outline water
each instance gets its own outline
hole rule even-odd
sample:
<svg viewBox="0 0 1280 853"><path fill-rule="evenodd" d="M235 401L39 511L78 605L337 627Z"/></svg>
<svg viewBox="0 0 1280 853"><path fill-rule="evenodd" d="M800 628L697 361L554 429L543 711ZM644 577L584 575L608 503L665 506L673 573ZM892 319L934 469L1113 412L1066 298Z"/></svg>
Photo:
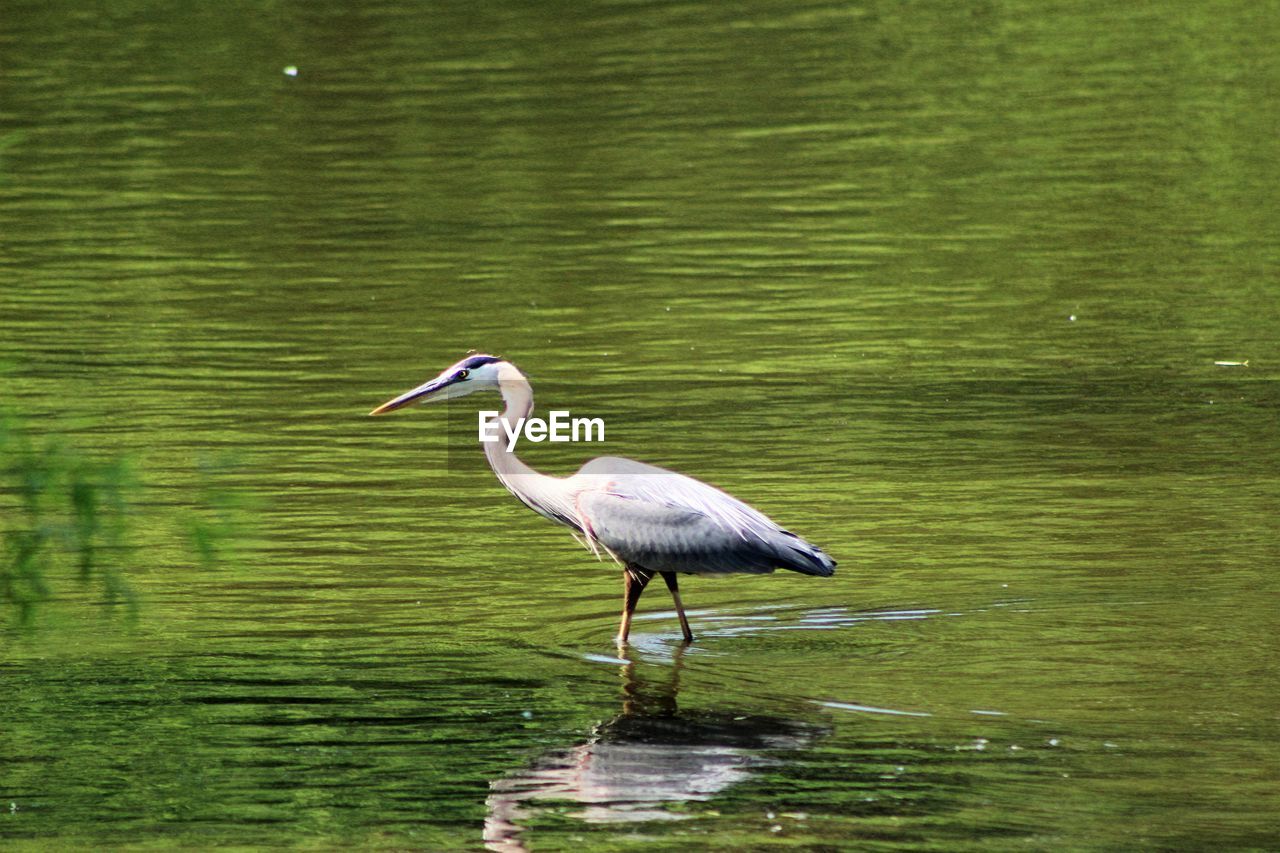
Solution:
<svg viewBox="0 0 1280 853"><path fill-rule="evenodd" d="M0 668L0 839L21 845L284 845L459 849L741 848L773 843L867 849L1273 847L1280 812L1276 645L1277 341L1274 26L1251 5L992 4L953 9L889 4L524 4L451 10L351 4L168 10L127 2L91 10L15 1L0 23L5 69L0 121L0 355L4 406L92 455L130 455L144 483L127 579L139 598L134 618L64 576L31 625L6 624ZM605 446L527 446L533 464L562 474L601 451L675 467L724 486L825 547L841 562L836 578L687 579L682 588L699 641L686 652L662 589L647 594L625 659L613 646L621 578L503 493L470 443L469 414L423 410L371 422L364 413L475 348L507 354L531 376L541 405L607 416ZM185 548L180 518L199 509L211 459L248 517L238 554L210 568Z"/></svg>

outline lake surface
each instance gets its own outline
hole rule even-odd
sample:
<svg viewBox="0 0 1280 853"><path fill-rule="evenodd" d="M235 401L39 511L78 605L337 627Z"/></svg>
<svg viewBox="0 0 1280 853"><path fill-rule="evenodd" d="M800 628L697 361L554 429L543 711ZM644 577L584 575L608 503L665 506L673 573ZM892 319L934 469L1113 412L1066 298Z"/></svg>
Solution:
<svg viewBox="0 0 1280 853"><path fill-rule="evenodd" d="M442 8L363 3L81 6L13 0L0 21L0 406L88 455L131 458L139 483L124 578L137 599L132 614L68 573L48 575L56 596L25 622L0 612L0 839L6 846L267 847L442 849L993 849L1274 848L1280 821L1278 284L1280 68L1274 13L1253 4L976 3L521 3ZM724 487L831 552L837 575L687 578L681 586L698 641L687 650L661 585L643 597L630 649L615 648L621 576L501 490L474 445L474 409L458 404L368 420L372 406L430 377L472 348L505 354L531 376L540 405L606 418L604 445L522 445L531 464L562 475L601 452L673 467ZM208 494L234 495L235 552L204 562L190 549L182 519L208 511Z"/></svg>

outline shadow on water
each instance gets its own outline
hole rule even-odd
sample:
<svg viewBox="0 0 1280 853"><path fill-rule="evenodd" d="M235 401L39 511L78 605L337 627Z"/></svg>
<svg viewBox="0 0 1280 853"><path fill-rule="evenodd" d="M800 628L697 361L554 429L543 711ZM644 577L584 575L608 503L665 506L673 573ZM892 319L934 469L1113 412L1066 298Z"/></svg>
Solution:
<svg viewBox="0 0 1280 853"><path fill-rule="evenodd" d="M602 824L681 819L687 816L667 809L668 805L706 800L749 778L756 768L779 766L779 753L803 749L828 730L811 723L734 711L680 711L677 702L683 652L676 650L668 679L658 683L639 676L634 660L622 662L622 709L617 715L594 726L582 743L544 753L526 767L491 783L484 832L486 848L497 851L526 851L522 837L528 823L544 809L567 802L582 807L568 815L588 823Z"/></svg>

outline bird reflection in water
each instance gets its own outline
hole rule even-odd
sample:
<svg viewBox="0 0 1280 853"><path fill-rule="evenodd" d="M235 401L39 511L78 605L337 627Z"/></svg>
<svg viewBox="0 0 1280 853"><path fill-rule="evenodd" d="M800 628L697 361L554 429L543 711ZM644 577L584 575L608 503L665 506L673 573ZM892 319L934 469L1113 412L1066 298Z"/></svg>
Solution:
<svg viewBox="0 0 1280 853"><path fill-rule="evenodd" d="M583 807L570 815L591 824L680 819L688 816L663 809L664 804L706 800L750 776L752 769L779 764L777 752L802 749L825 731L822 727L797 721L726 711L679 712L676 703L683 649L677 651L670 677L663 685L648 683L638 676L633 661L620 668L624 680L622 711L616 716L595 726L583 743L542 754L527 768L491 783L484 834L487 849L495 851L524 851L522 823L535 816L538 807L572 802Z"/></svg>

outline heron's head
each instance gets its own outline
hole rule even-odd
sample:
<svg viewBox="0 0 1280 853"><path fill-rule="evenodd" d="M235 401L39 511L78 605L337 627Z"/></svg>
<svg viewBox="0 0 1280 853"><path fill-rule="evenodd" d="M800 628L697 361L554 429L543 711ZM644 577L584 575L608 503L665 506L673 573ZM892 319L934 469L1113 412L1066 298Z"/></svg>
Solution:
<svg viewBox="0 0 1280 853"><path fill-rule="evenodd" d="M386 402L372 411L370 415L379 415L412 405L443 399L457 398L484 389L498 389L501 368L511 368L510 364L498 357L482 354L476 354L467 357L451 366L434 378Z"/></svg>

